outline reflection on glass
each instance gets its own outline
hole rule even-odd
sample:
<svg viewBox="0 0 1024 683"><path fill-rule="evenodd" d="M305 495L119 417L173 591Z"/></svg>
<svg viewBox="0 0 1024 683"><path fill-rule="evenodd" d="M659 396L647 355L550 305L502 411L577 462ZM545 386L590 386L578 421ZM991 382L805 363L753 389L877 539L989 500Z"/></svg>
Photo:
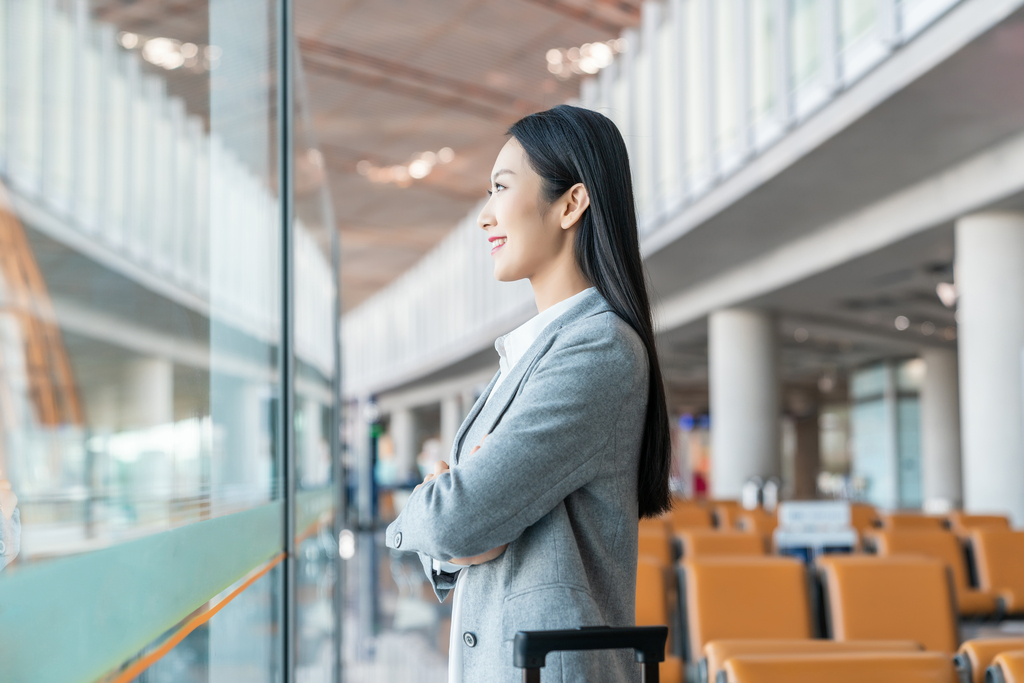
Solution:
<svg viewBox="0 0 1024 683"><path fill-rule="evenodd" d="M264 503L277 496L278 347L281 336L280 214L277 193L274 2L240 4L221 0L171 10L129 8L122 3L4 0L0 9L0 219L0 491L0 514L5 544L21 524L19 563L65 555ZM297 331L299 356L319 368L331 343L318 328ZM308 253L311 272L330 274L330 259Z"/></svg>
<svg viewBox="0 0 1024 683"><path fill-rule="evenodd" d="M214 609L220 608L213 616L193 630L133 680L142 683L271 683L282 680L280 639L281 621L281 569L278 565L226 602L238 586L232 586L199 610L191 618L201 617ZM140 654L139 660L164 649L164 639L159 639ZM177 633L175 629L166 634L170 637Z"/></svg>

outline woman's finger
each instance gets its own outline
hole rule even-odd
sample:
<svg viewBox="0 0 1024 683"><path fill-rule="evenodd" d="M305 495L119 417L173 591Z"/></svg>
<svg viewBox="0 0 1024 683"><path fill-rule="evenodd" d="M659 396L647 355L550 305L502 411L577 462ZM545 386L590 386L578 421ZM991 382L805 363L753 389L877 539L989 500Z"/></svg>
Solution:
<svg viewBox="0 0 1024 683"><path fill-rule="evenodd" d="M444 461L438 461L434 466L434 471L430 478L432 478L445 472L449 470L448 464Z"/></svg>

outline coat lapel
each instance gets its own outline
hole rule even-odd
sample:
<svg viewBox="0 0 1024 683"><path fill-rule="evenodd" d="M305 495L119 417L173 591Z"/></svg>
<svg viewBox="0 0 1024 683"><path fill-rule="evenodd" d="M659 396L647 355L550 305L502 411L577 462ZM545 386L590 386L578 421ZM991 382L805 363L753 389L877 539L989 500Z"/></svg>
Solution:
<svg viewBox="0 0 1024 683"><path fill-rule="evenodd" d="M517 394L520 386L528 372L539 358L550 346L551 341L561 328L578 320L606 311L612 310L604 299L595 291L549 324L535 340L518 361L508 376L502 382L493 398L488 399L498 378L498 374L493 378L487 388L475 403L470 413L464 421L455 439L453 456L456 464L462 452L463 441L477 420L487 427L483 434L490 433Z"/></svg>

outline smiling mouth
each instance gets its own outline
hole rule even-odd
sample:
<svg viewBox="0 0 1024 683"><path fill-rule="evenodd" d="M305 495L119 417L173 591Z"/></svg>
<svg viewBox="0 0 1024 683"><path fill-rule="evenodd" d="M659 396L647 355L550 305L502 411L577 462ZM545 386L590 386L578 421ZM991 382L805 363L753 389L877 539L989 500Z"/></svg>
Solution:
<svg viewBox="0 0 1024 683"><path fill-rule="evenodd" d="M507 241L507 237L499 237L491 240L492 245L491 254L495 254Z"/></svg>

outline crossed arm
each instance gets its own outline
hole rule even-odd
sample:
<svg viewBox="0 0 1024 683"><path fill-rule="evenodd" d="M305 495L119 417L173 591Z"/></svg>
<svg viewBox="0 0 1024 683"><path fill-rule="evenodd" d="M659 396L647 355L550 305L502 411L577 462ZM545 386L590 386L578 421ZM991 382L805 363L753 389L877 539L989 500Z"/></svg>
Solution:
<svg viewBox="0 0 1024 683"><path fill-rule="evenodd" d="M481 564L499 557L508 547L508 543L496 547L484 553L470 557L454 558L449 562L452 564L466 566ZM426 476L423 482L415 487L414 491L437 477L445 474L449 472L449 467L445 461L440 461L435 464L434 471ZM485 434L480 444L472 449L470 456L474 455L480 449L487 437Z"/></svg>

